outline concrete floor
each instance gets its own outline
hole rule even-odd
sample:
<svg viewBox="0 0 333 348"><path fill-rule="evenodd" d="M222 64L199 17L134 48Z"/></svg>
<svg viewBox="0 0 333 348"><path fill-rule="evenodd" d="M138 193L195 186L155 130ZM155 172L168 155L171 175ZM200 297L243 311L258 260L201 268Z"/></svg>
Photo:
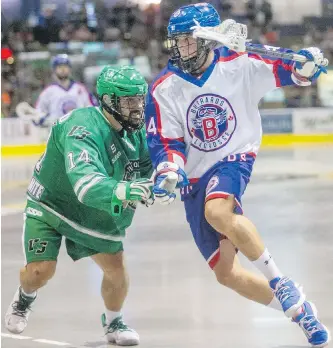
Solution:
<svg viewBox="0 0 333 348"><path fill-rule="evenodd" d="M131 280L131 288L124 310L126 321L141 334L141 347L148 348L289 348L306 347L307 343L300 329L280 313L248 301L217 284L212 273L196 248L185 219L182 205L179 201L165 208L155 205L150 210L141 207L129 232L125 247ZM309 299L315 302L325 325L333 331L333 179L333 147L317 147L285 150L263 150L257 160L253 177L243 200L245 213L256 223L268 247L280 268L303 285ZM9 336L2 322L2 348L43 348L60 346L75 347L106 348L99 319L103 309L100 293L101 273L89 258L74 264L62 249L56 275L46 288L41 290L26 330L21 340ZM18 284L18 271L23 263L21 243L22 210L25 190L35 158L22 161L5 159L2 163L2 279L1 313L2 319ZM242 258L242 264L252 267Z"/></svg>

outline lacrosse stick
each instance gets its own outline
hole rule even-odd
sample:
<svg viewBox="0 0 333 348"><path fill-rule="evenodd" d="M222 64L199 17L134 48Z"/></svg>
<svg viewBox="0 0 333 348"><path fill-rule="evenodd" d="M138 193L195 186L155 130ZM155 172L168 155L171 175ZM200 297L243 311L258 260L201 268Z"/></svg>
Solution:
<svg viewBox="0 0 333 348"><path fill-rule="evenodd" d="M29 121L33 122L35 126L41 126L47 117L48 116L44 114L38 110L29 105L27 102L22 102L17 105L15 110L18 117L23 120L25 121Z"/></svg>
<svg viewBox="0 0 333 348"><path fill-rule="evenodd" d="M215 41L237 52L248 52L263 55L268 57L292 60L292 61L304 63L308 61L308 60L305 56L294 53L290 53L278 51L279 47L255 45L250 42L247 38L247 26L230 19L215 27L201 27L199 23L195 20L196 26L192 27L193 31L193 38L202 38L208 40ZM322 66L327 66L330 62L325 58L323 61Z"/></svg>

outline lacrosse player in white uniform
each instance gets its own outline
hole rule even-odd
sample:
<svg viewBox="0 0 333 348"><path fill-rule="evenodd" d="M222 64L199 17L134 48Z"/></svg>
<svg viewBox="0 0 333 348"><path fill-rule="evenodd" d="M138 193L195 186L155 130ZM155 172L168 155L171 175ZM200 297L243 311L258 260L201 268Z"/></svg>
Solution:
<svg viewBox="0 0 333 348"><path fill-rule="evenodd" d="M35 108L40 114L45 115L40 120L40 125L50 126L60 117L77 108L93 106L97 106L97 101L84 85L71 79L71 62L66 54L61 54L54 57L51 62L53 74L54 82L47 86L41 93L36 102Z"/></svg>
<svg viewBox="0 0 333 348"><path fill-rule="evenodd" d="M319 321L314 304L305 300L304 291L292 280L284 275L265 246L254 224L242 214L241 198L251 177L252 168L261 142L262 132L258 104L265 93L275 88L290 85L307 86L317 79L327 63L320 49L312 47L301 50L298 54L308 61L304 64L281 59L269 60L257 55L246 52L247 31L245 26L230 21L221 25L220 17L213 6L206 2L182 7L171 15L168 27L168 39L171 51L171 58L167 66L150 86L145 111L148 147L156 172L154 190L155 200L167 205L174 200L176 186L185 186L180 181L189 178L190 184L180 189L187 217L194 239L201 253L215 273L218 282L245 297L264 305L281 310L300 326L312 346L319 347L325 346L330 338L327 328ZM237 250L241 251L265 277L260 277L244 269L237 260ZM293 251L290 242L285 240L286 249ZM216 40L223 46L216 49Z"/></svg>

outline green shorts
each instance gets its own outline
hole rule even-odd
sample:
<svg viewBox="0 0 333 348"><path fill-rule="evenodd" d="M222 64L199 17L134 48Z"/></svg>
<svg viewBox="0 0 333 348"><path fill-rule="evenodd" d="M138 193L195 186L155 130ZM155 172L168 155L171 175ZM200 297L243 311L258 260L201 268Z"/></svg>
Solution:
<svg viewBox="0 0 333 348"><path fill-rule="evenodd" d="M100 232L91 230L77 224L77 223L67 219L58 213L40 203L28 200L24 215L23 246L25 254L26 264L37 261L57 260L62 240L64 236L68 255L75 261L98 253L109 253L114 254L123 250L123 245L122 241L123 237L104 234Z"/></svg>

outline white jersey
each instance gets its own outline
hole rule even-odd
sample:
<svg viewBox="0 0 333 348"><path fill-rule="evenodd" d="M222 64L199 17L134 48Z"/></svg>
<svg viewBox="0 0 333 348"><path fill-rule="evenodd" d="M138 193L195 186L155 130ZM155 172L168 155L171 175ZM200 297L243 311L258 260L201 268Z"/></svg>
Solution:
<svg viewBox="0 0 333 348"><path fill-rule="evenodd" d="M151 156L155 166L164 161L175 162L183 168L190 179L198 179L217 162L231 155L246 153L256 155L260 146L262 135L261 119L258 108L258 103L265 93L282 85L293 84L291 77L291 64L285 64L280 61L269 61L257 56L249 54L238 54L223 48L215 51L214 61L206 71L198 78L182 72L177 68L169 64L150 87L146 108L147 138Z"/></svg>
<svg viewBox="0 0 333 348"><path fill-rule="evenodd" d="M57 83L53 83L46 87L41 93L36 103L35 108L41 112L46 115L46 123L51 124L55 121L60 117L77 108L92 106L96 105L94 98L83 84L73 81L72 81L68 89L66 89Z"/></svg>

